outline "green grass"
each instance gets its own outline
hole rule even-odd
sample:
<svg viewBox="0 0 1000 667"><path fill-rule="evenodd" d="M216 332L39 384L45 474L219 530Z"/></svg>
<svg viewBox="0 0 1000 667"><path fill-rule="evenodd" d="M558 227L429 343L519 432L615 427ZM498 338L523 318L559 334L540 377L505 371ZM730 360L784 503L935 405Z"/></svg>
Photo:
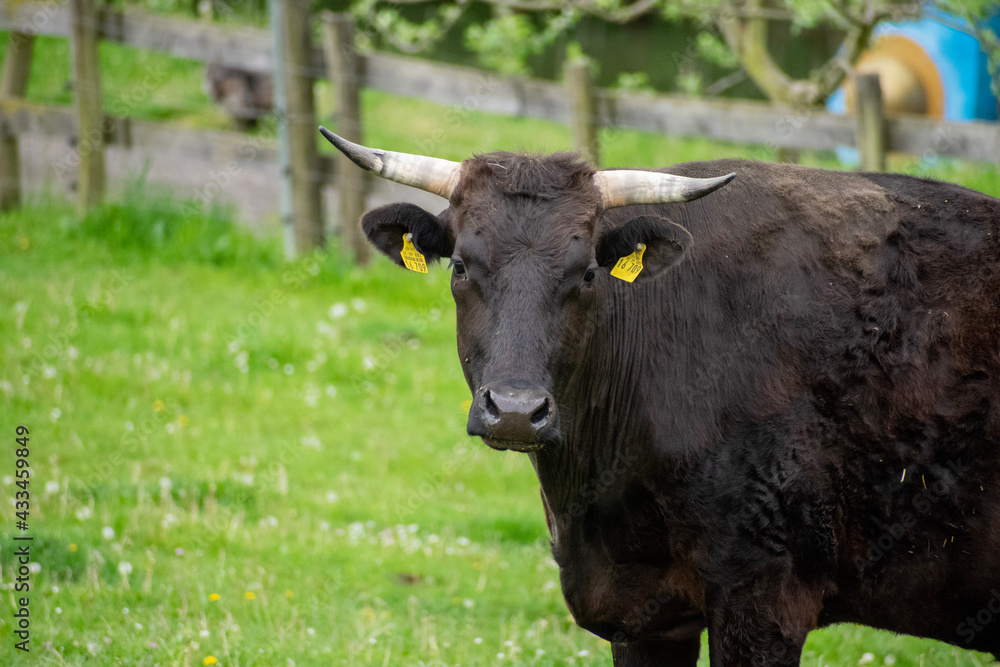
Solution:
<svg viewBox="0 0 1000 667"><path fill-rule="evenodd" d="M125 201L106 205L83 220L42 198L21 212L0 216L0 407L8 446L0 460L0 496L14 497L13 427L23 423L31 428L33 558L42 568L32 576L33 664L195 665L212 655L225 665L496 664L500 652L508 662L545 665L611 664L607 644L572 625L561 597L533 472L524 456L494 452L464 435L466 389L455 353L453 307L444 270L417 277L380 260L367 272L347 267L331 251L287 265L274 238L252 239L219 213L192 219L171 199L152 195L137 183ZM456 159L491 149L567 150L571 143L567 129L551 123L445 110L434 105L367 90L363 100L370 144ZM201 92L201 65L103 44L105 100L110 109L126 100L132 115L211 128L227 122ZM843 625L811 634L803 665L855 665L870 651L877 666L989 665L985 657L941 644ZM768 149L623 131L604 132L604 164L642 166L727 156L772 158ZM29 94L36 101L67 104L65 41L39 38ZM930 171L914 160L897 159L893 168L957 181L1000 196L997 168L941 161ZM13 506L4 501L0 548L3 582L12 582ZM0 615L0 665L15 658L9 614ZM142 85L148 71L168 73L148 91ZM806 163L833 166L830 155L808 154ZM328 100L328 86L319 85L320 101Z"/></svg>

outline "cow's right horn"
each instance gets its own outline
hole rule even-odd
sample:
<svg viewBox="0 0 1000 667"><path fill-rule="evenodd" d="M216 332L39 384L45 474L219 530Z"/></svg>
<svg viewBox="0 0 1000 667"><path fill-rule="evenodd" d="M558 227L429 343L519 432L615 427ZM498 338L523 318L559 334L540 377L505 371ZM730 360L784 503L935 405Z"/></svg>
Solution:
<svg viewBox="0 0 1000 667"><path fill-rule="evenodd" d="M321 126L319 130L324 137L357 165L380 176L389 180L421 189L449 199L459 179L461 163L430 157L368 148L349 141L333 133Z"/></svg>

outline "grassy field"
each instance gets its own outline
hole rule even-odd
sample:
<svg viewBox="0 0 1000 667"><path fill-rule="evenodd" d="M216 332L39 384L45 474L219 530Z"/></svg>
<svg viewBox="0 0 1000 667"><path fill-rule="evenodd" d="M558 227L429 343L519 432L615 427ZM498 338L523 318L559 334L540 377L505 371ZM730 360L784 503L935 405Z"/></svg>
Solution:
<svg viewBox="0 0 1000 667"><path fill-rule="evenodd" d="M336 249L286 265L275 238L251 239L222 214L199 219L182 216L175 201L155 196L136 183L125 202L109 204L80 221L63 205L40 199L21 212L0 217L0 433L9 440L0 464L0 495L15 499L15 426L30 428L31 656L27 659L13 649L15 507L4 501L0 556L7 603L0 621L0 664L189 665L355 665L610 664L608 644L574 627L561 598L533 472L522 455L496 453L464 435L466 389L454 350L454 311L443 269L419 277L380 261L364 273L338 262ZM551 124L472 113L455 123L433 105L367 91L364 99L371 143L399 150L420 150L420 138L446 128L447 137L433 153L455 159L489 148L557 150L569 147L567 130ZM108 107L127 99L149 69L166 72L161 86L128 107L131 114L203 126L224 126L225 120L200 91L200 66L105 44L101 47ZM803 665L973 666L990 664L985 656L930 642L845 625L812 634ZM610 131L605 134L605 163L642 166L729 155L771 157L767 149ZM67 104L65 42L40 38L29 94L35 100ZM996 168L940 162L933 165L898 160L894 168L952 179L1000 196ZM809 155L809 163L832 165L829 156Z"/></svg>

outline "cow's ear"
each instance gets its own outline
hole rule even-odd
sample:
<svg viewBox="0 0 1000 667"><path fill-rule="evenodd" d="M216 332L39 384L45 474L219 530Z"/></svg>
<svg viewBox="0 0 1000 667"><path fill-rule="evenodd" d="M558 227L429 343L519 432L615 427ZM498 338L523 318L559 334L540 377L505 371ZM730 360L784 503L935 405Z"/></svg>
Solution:
<svg viewBox="0 0 1000 667"><path fill-rule="evenodd" d="M377 248L399 266L404 266L401 256L405 234L412 234L412 241L417 250L424 255L426 262L436 261L443 257L450 257L453 251L454 241L449 228L442 219L413 204L405 203L395 203L372 210L362 218L362 228L368 240Z"/></svg>
<svg viewBox="0 0 1000 667"><path fill-rule="evenodd" d="M635 277L634 282L644 282L655 278L678 263L693 243L692 235L684 228L664 218L653 216L640 216L602 234L597 244L596 253L598 264L610 270L614 268L618 261L636 251L638 244L644 244L645 248L642 254L642 269Z"/></svg>

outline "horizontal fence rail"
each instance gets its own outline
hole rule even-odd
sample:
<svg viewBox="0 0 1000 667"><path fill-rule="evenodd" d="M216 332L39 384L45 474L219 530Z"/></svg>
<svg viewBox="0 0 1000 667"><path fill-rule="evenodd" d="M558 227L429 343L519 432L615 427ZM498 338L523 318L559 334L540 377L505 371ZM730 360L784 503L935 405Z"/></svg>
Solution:
<svg viewBox="0 0 1000 667"><path fill-rule="evenodd" d="M780 148L828 150L857 144L855 118L814 109L779 108L763 102L693 99L681 96L597 90L597 123L605 128L632 129L684 136L694 136ZM366 87L465 109L567 122L570 115L564 87L560 83L504 76L469 68L386 54L362 55L362 84ZM152 16L136 11L105 12L99 17L102 39L185 58L221 64L269 73L273 67L273 43L268 30L245 27L230 27L179 18ZM983 122L946 122L916 116L887 120L888 149L920 156L950 157L992 162L1000 160L1000 124ZM0 8L0 29L55 36L69 36L70 29L69 11L55 2ZM322 48L312 50L312 74L326 77L328 72Z"/></svg>
<svg viewBox="0 0 1000 667"><path fill-rule="evenodd" d="M204 203L235 206L242 220L255 229L275 212L274 205L279 196L275 175L277 168L277 145L273 138L245 134L238 131L195 129L173 124L104 115L102 127L106 144L115 154L116 173L127 181L145 168L153 167L147 175L149 182L167 186L183 197ZM68 107L35 104L16 99L0 100L0 133L33 139L24 167L37 183L47 181L68 186L75 183L78 157L85 148L76 136L74 112ZM444 209L446 202L436 196L380 179L370 184L369 195L374 206L406 199L432 210ZM330 185L336 168L333 156L319 156L319 170L328 175L325 184ZM327 187L327 198L335 198L338 193Z"/></svg>

